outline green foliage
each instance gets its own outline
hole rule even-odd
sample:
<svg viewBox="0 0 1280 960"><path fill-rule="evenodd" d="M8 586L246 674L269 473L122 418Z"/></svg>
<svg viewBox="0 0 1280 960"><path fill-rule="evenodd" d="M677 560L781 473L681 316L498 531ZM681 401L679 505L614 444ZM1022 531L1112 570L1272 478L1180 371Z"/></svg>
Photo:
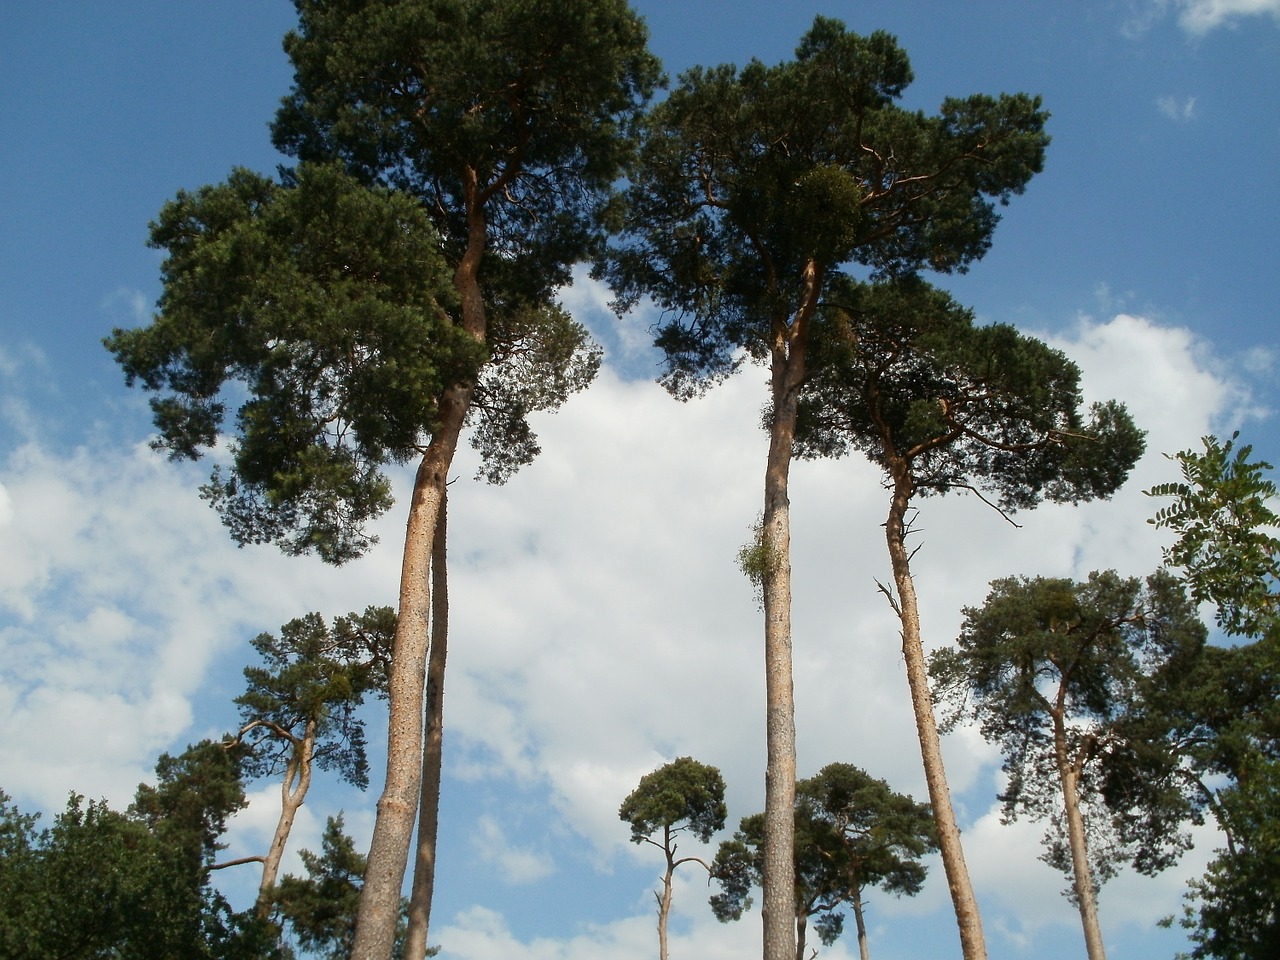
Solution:
<svg viewBox="0 0 1280 960"><path fill-rule="evenodd" d="M874 778L860 768L843 762L826 765L817 775L797 783L797 805L804 811L802 816L817 823L825 823L840 837L843 865L852 885L879 888L896 895L914 895L920 891L927 872L918 860L936 848L932 813L928 803L917 803L910 796L893 791L886 781Z"/></svg>
<svg viewBox="0 0 1280 960"><path fill-rule="evenodd" d="M190 746L178 757L163 753L156 764L156 785L140 784L128 813L144 824L174 850L181 850L187 873L194 875L208 869L221 846L217 839L225 832L228 819L247 804L242 779L244 752L239 746L205 740Z"/></svg>
<svg viewBox="0 0 1280 960"><path fill-rule="evenodd" d="M1197 601L1215 604L1218 624L1228 634L1248 636L1253 642L1207 647L1192 668L1180 672L1171 694L1157 706L1186 744L1198 771L1226 775L1237 782L1247 780L1259 764L1280 761L1280 625L1276 617L1277 540L1271 533L1280 521L1268 503L1277 495L1275 485L1263 475L1271 466L1264 462L1250 463L1251 446L1235 449L1235 436L1224 444L1211 437L1204 438L1205 454L1184 451L1176 456L1186 482L1157 485L1148 495L1176 499L1149 522L1177 531L1178 539L1165 555Z"/></svg>
<svg viewBox="0 0 1280 960"><path fill-rule="evenodd" d="M1254 642L1230 647L1207 644L1196 656L1172 659L1157 675L1138 715L1130 722L1135 731L1125 739L1134 742L1168 742L1174 746L1186 773L1196 779L1200 803L1215 808L1215 789L1211 784L1244 782L1266 765L1280 763L1280 646L1272 636ZM1219 815L1219 824L1232 838L1232 822Z"/></svg>
<svg viewBox="0 0 1280 960"><path fill-rule="evenodd" d="M1225 790L1220 805L1232 834L1245 840L1234 851L1220 851L1203 878L1192 882L1191 904L1182 920L1196 946L1191 955L1198 960L1269 960L1280 954L1280 764L1272 763L1260 767L1253 775Z"/></svg>
<svg viewBox="0 0 1280 960"><path fill-rule="evenodd" d="M441 238L443 254L455 272L467 251L480 256L478 271L488 328L481 331L497 364L514 355L552 359L580 388L582 375L599 360L584 330L550 305L556 289L569 283L571 266L591 255L601 242L596 207L633 151L631 135L639 111L660 79L660 64L647 52L645 23L621 0L366 0L338 3L296 0L300 28L286 37L285 47L295 67L295 85L272 125L277 148L304 161L337 160L365 183L385 183L420 199ZM517 426L510 442L529 457L526 420L500 416L478 432L482 452L504 424ZM545 379L546 365L510 370L524 400ZM566 353L564 333L571 332L571 350ZM498 477L510 467L497 464Z"/></svg>
<svg viewBox="0 0 1280 960"><path fill-rule="evenodd" d="M232 396L238 402L229 476L217 469L205 491L239 543L278 542L288 553L315 551L331 563L357 557L371 542L364 525L387 509L392 497L382 466L414 456L438 423L437 397L448 384L475 378L485 357L480 346L448 321L454 298L438 235L417 200L403 194L366 188L333 166L302 165L281 184L240 169L224 184L177 195L152 226L151 245L167 249L159 314L147 328L114 331L105 343L125 370L127 382L161 394L152 401L160 446L174 457L194 459L217 443Z"/></svg>
<svg viewBox="0 0 1280 960"><path fill-rule="evenodd" d="M482 453L481 477L501 483L540 452L526 415L555 407L592 380L602 356L584 328L553 303L555 290L570 281L570 269L601 245L597 206L633 150L631 136L638 112L660 79L660 65L646 50L646 26L622 0L416 0L328 3L297 0L300 28L286 37L285 47L295 67L295 85L273 124L273 140L281 150L305 162L337 161L363 182L387 184L417 199L436 230L455 284L474 265L484 302L482 321L462 308L453 319L483 340L490 353L468 410L473 445Z"/></svg>
<svg viewBox="0 0 1280 960"><path fill-rule="evenodd" d="M681 757L643 776L637 786L620 805L619 818L631 825L631 842L640 844L662 830L668 843L671 833L687 831L704 843L708 842L713 834L723 828L727 812L724 800L725 784L718 769L687 757Z"/></svg>
<svg viewBox="0 0 1280 960"><path fill-rule="evenodd" d="M894 38L884 32L859 37L831 18L818 17L799 45L794 60L770 67L758 62L691 69L648 118L642 150L618 225L625 230L625 244L612 251L607 269L624 309L648 294L667 315L657 340L668 358L667 386L683 397L734 370L743 353L762 359L797 312L811 281L823 285L845 263L862 264L882 276L908 274L925 267L946 272L963 269L986 252L997 218L993 206L1020 192L1041 166L1047 139L1039 99L1022 94L945 100L937 116L905 110L894 103L912 79L910 63Z"/></svg>
<svg viewBox="0 0 1280 960"><path fill-rule="evenodd" d="M204 490L239 543L275 542L290 553L310 552L338 564L359 555L373 542L365 528L392 503L384 466L420 455L438 428L445 391L477 392L468 410L487 479L501 481L539 452L526 414L555 406L592 379L600 358L584 328L551 304L553 292L600 242L594 207L632 149L626 134L660 72L645 48L645 26L622 1L448 0L322 3L299 0L300 29L285 38L296 79L272 130L278 147L302 161L278 183L240 169L225 184L178 195L152 228L152 244L168 250L159 316L144 330L115 331L106 343L133 382L162 395L153 400L159 445L177 457L194 458L218 440L232 397L238 404L230 467L216 470ZM483 303L477 302L461 276L477 268Z"/></svg>
<svg viewBox="0 0 1280 960"><path fill-rule="evenodd" d="M967 489L994 496L1005 511L1034 506L1042 498L1070 503L1110 495L1119 487L1143 450L1142 434L1119 403L1094 404L1087 422L1083 416L1078 367L1063 354L1007 325L975 326L972 314L943 292L917 280L873 284L835 283L815 323L814 345L809 358L811 374L801 394L796 446L801 457L838 456L857 449L893 476L895 463L908 465L913 493L927 495Z"/></svg>
<svg viewBox="0 0 1280 960"><path fill-rule="evenodd" d="M876 887L897 895L914 895L921 890L927 871L919 859L937 848L930 805L915 802L910 796L894 792L887 783L850 764L830 763L814 777L798 781L795 817L796 917L815 917L814 926L824 944L831 945L843 931L843 908L851 903L859 910L864 889ZM761 881L764 816L759 814L744 818L733 838L721 844L712 868L722 892L709 898L714 915L723 922L738 919L751 904L750 890Z"/></svg>
<svg viewBox="0 0 1280 960"><path fill-rule="evenodd" d="M762 518L758 518L752 529L752 539L740 548L736 558L740 569L754 587L757 603L763 607L763 585L782 558L777 556L777 552L765 538Z"/></svg>
<svg viewBox="0 0 1280 960"><path fill-rule="evenodd" d="M336 770L344 780L362 789L369 783L363 723L356 711L370 692L386 690L386 669L396 625L395 611L385 607L370 607L362 614L335 618L331 630L316 612L284 624L279 637L264 632L251 642L265 665L244 668L248 690L236 699L244 726L240 741L246 747L245 773L255 777L279 774L299 755L309 726L314 725L313 761L322 770Z"/></svg>
<svg viewBox="0 0 1280 960"><path fill-rule="evenodd" d="M504 483L521 467L529 464L540 452L539 442L528 421L529 413L556 409L574 393L586 388L597 374L603 354L584 327L562 308L555 304L502 312L491 319L487 338L492 350L492 362L483 369L468 415L468 422L474 426L471 443L482 456L478 476L494 484Z"/></svg>
<svg viewBox="0 0 1280 960"><path fill-rule="evenodd" d="M209 887L203 864L192 869L185 838L189 825L181 822L191 804L172 804L175 824L165 815L148 818L113 811L102 801L87 801L73 794L50 828L37 833L34 817L21 815L0 792L0 877L4 894L0 899L0 955L17 960L264 960L278 956L269 929L250 914L235 914L221 897Z"/></svg>
<svg viewBox="0 0 1280 960"><path fill-rule="evenodd" d="M597 234L593 221L595 197L609 188L632 149L629 135L638 112L660 78L660 64L646 49L647 28L623 0L347 0L339 3L296 0L300 27L286 37L285 48L295 68L295 85L275 120L272 137L280 150L303 161L339 159L365 182L385 182L419 197L434 218L452 264L469 241L468 211L477 203L490 208L485 226L493 239L485 265L493 307L546 302L548 292L568 281L568 268L592 248Z"/></svg>
<svg viewBox="0 0 1280 960"><path fill-rule="evenodd" d="M352 839L345 834L343 816L327 818L320 855L307 850L299 851L307 876L285 875L274 891L274 919L286 927L296 945L305 955L341 960L350 956L366 858L358 852ZM402 957L402 944L398 936L394 957ZM428 955L434 954L438 948L433 948Z"/></svg>
<svg viewBox="0 0 1280 960"><path fill-rule="evenodd" d="M1065 843L1059 761L1073 764L1078 776L1077 789L1090 832L1089 853L1096 883L1102 883L1126 860L1143 873L1153 873L1169 865L1188 844L1180 825L1195 814L1173 744L1137 721L1160 689L1199 655L1207 634L1192 605L1174 578L1161 571L1143 581L1109 572L1092 573L1085 582L1039 577L996 580L982 608L968 608L957 646L939 649L929 662L937 698L949 707L951 724L969 716L978 721L985 738L1001 747L1008 784L1001 798L1008 819L1021 813L1050 821L1045 861L1070 872L1070 852Z"/></svg>
<svg viewBox="0 0 1280 960"><path fill-rule="evenodd" d="M1218 624L1227 634L1257 636L1277 624L1280 574L1280 540L1275 535L1280 519L1272 506L1278 497L1275 483L1264 475L1273 468L1266 461L1250 462L1252 445L1235 446L1239 433L1224 443L1211 436L1203 437L1204 453L1187 450L1169 457L1177 462L1184 480L1156 485L1146 495L1175 501L1160 508L1150 523L1177 532L1178 540L1165 553L1166 563L1180 570L1197 602L1213 602L1217 608Z"/></svg>
<svg viewBox="0 0 1280 960"><path fill-rule="evenodd" d="M1270 958L1280 949L1280 839L1280 689L1280 628L1276 586L1280 565L1276 533L1280 520L1273 508L1277 492L1266 461L1251 462L1252 446L1237 446L1238 433L1223 443L1213 436L1202 438L1204 452L1183 451L1170 458L1178 462L1183 481L1157 485L1147 492L1149 496L1173 499L1148 522L1174 531L1178 538L1165 553L1166 562L1176 569L1197 601L1214 604L1218 626L1229 635L1249 637L1251 641L1232 647L1208 646L1192 667L1173 676L1167 695L1152 704L1147 722L1178 741L1191 771L1201 782L1202 802L1212 809L1228 841L1202 878L1193 882L1182 924L1191 931L1195 958ZM1215 791L1209 785L1226 777L1226 786Z"/></svg>

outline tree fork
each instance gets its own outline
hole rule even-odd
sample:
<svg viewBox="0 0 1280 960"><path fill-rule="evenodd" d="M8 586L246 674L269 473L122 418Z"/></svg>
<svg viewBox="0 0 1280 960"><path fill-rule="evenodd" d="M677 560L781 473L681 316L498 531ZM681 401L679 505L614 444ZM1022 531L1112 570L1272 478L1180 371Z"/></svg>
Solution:
<svg viewBox="0 0 1280 960"><path fill-rule="evenodd" d="M441 424L420 462L416 475L407 525L400 586L399 615L393 649L389 687L388 770L383 793L379 800L353 942L351 960L388 960L393 951L400 897L421 791L424 698L431 611L430 562L447 481L447 472L455 454L472 391L468 385L449 389L441 405Z"/></svg>
<svg viewBox="0 0 1280 960"><path fill-rule="evenodd" d="M448 474L476 387L472 382L447 388L440 402L441 425L433 437L416 473L401 575L400 606L389 687L390 710L386 788L380 800L361 899L351 960L388 960L392 956L401 889L406 871L416 815L427 801L422 797L425 754L424 705L427 677L427 659L433 621L431 575L447 494ZM477 276L487 240L487 226L474 168L465 169L468 243L452 280L461 300L461 327L479 342L486 341L487 312ZM417 911L421 919L413 938L425 953L429 906L425 910L420 900L425 891L419 887ZM435 803L438 811L438 774Z"/></svg>
<svg viewBox="0 0 1280 960"><path fill-rule="evenodd" d="M265 919L269 914L272 902L272 896L284 851L298 811L305 799L311 783L317 724L313 719L308 721L305 734L301 742L295 744L295 755L287 766L281 789L281 812L267 856L263 858L263 872L256 907L258 915Z"/></svg>

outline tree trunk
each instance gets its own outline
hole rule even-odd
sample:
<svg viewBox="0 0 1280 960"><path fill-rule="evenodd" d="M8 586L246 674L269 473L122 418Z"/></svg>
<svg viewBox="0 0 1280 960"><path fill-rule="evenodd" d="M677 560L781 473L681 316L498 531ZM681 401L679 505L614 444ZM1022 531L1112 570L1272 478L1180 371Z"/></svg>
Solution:
<svg viewBox="0 0 1280 960"><path fill-rule="evenodd" d="M436 859L442 762L444 686L448 635L447 537L447 494L440 504L431 562L432 595L431 640L426 679L426 704L427 712L423 750L417 849L404 952L405 960L424 960L427 951Z"/></svg>
<svg viewBox="0 0 1280 960"><path fill-rule="evenodd" d="M263 874L257 901L257 913L264 918L270 913L273 892L283 854L298 810L303 803L311 782L317 722L311 719L307 724L302 742L295 744L295 753L287 765L281 791L282 805L281 811L269 850L263 862Z"/></svg>
<svg viewBox="0 0 1280 960"><path fill-rule="evenodd" d="M671 829L668 824L664 829L664 849L667 861L667 865L663 880L663 892L658 899L659 905L658 928L660 955L660 960L668 960L668 921L672 898L672 880L675 868L674 854L671 843Z"/></svg>
<svg viewBox="0 0 1280 960"><path fill-rule="evenodd" d="M886 538L898 597L897 610L902 626L902 646L930 800L938 832L938 841L959 930L963 957L967 960L985 960L987 955L980 915L965 861L946 777L929 685L920 627L918 603L911 574L909 555L905 544L906 516L914 486L907 466L902 463L890 463L894 481L894 494L886 525Z"/></svg>
<svg viewBox="0 0 1280 960"><path fill-rule="evenodd" d="M389 684L388 776L378 805L350 960L390 960L394 946L401 891L413 836L414 821L420 802L424 731L423 705L431 610L430 566L438 518L445 496L448 474L475 389L472 383L460 383L446 390L439 403L440 424L425 452L416 474L408 522L401 574L398 621ZM465 173L468 232L467 246L455 272L454 285L461 301L461 327L483 344L486 334L486 310L479 282L479 267L488 236L476 172L468 169Z"/></svg>
<svg viewBox="0 0 1280 960"><path fill-rule="evenodd" d="M801 914L795 916L794 920L795 938L795 960L805 960L804 953L806 947L807 935L807 915Z"/></svg>
<svg viewBox="0 0 1280 960"><path fill-rule="evenodd" d="M805 269L805 288L799 309L792 323L775 322L771 352L771 399L770 438L765 477L761 541L764 563L761 582L765 624L766 720L767 753L762 876L763 960L791 960L795 953L794 816L796 768L796 747L791 620L791 583L789 505L789 469L793 454L798 392L804 376L808 329L821 289L822 269L811 260Z"/></svg>
<svg viewBox="0 0 1280 960"><path fill-rule="evenodd" d="M791 960L795 951L794 820L796 765L792 647L790 623L790 585L788 475L795 415L794 397L780 410L776 405L766 478L762 539L765 555L762 589L765 618L766 721L767 760L765 784L765 816L762 871L763 960Z"/></svg>
<svg viewBox="0 0 1280 960"><path fill-rule="evenodd" d="M855 920L857 940L859 949L860 960L869 960L869 951L860 890L854 892L851 902Z"/></svg>
<svg viewBox="0 0 1280 960"><path fill-rule="evenodd" d="M462 427L466 403L459 400L441 406L446 419L429 446L417 470L407 528L400 587L399 616L394 642L389 684L389 721L387 775L377 812L358 914L351 960L389 960L393 949L402 888L420 797L423 744L423 702L429 634L431 592L428 578L436 526L450 466ZM464 390L466 402L471 390Z"/></svg>
<svg viewBox="0 0 1280 960"><path fill-rule="evenodd" d="M1107 960L1098 918L1094 883L1088 859L1087 843L1077 787L1078 773L1068 755L1066 728L1060 712L1053 712L1055 754L1063 796L1065 817L1073 869L1073 881L1089 960Z"/></svg>

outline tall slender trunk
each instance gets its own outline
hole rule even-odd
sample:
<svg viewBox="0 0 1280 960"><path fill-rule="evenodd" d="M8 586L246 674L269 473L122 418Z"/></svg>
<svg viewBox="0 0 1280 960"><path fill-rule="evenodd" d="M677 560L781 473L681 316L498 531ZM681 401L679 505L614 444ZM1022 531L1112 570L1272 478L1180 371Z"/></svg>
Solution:
<svg viewBox="0 0 1280 960"><path fill-rule="evenodd" d="M793 960L795 946L794 821L796 757L792 647L790 615L791 600L788 477L795 418L795 399L783 397L781 405L776 404L766 475L762 538L766 561L762 582L765 626L766 724L767 758L765 785L765 815L762 874L763 960Z"/></svg>
<svg viewBox="0 0 1280 960"><path fill-rule="evenodd" d="M762 879L763 960L792 960L795 950L794 813L796 770L796 746L791 619L791 581L789 505L789 469L793 455L799 390L804 378L808 331L819 300L824 273L821 265L810 259L804 270L804 290L794 320L775 322L771 352L771 400L770 437L765 476L761 542L765 561L761 584L765 623L766 723L767 752Z"/></svg>
<svg viewBox="0 0 1280 960"><path fill-rule="evenodd" d="M808 913L797 913L794 918L795 942L795 951L794 956L795 960L805 960L804 956L807 944L807 935Z"/></svg>
<svg viewBox="0 0 1280 960"><path fill-rule="evenodd" d="M967 960L985 960L987 955L980 914L965 861L945 772L921 636L918 602L911 574L909 554L905 544L906 517L914 487L908 465L900 460L895 463L890 460L894 483L893 499L886 524L886 537L897 595L897 611L901 622L903 652L930 800L938 832L938 841L959 930L963 957Z"/></svg>
<svg viewBox="0 0 1280 960"><path fill-rule="evenodd" d="M317 723L314 719L307 722L303 739L295 745L294 753L286 767L281 793L282 808L269 850L263 862L263 872L256 907L258 914L265 918L270 912L273 892L285 848L299 809L303 803L311 782Z"/></svg>
<svg viewBox="0 0 1280 960"><path fill-rule="evenodd" d="M426 956L435 875L442 762L444 687L448 634L447 539L447 496L441 501L431 561L432 598L431 640L426 679L426 705L427 711L423 749L417 850L409 908L404 957L408 960L422 960Z"/></svg>
<svg viewBox="0 0 1280 960"><path fill-rule="evenodd" d="M401 577L398 624L394 640L389 683L389 719L387 772L383 793L380 797L361 895L352 952L352 960L389 960L393 950L402 888L419 800L423 733L423 697L429 636L430 608L429 563L446 475L462 420L458 416L452 445L444 443L445 433L437 433L417 469L407 529Z"/></svg>
<svg viewBox="0 0 1280 960"><path fill-rule="evenodd" d="M675 866L674 854L671 841L671 827L667 824L664 828L664 851L666 856L667 864L663 879L663 890L661 895L657 897L659 906L658 927L660 954L660 960L668 960L668 922L672 899L672 883Z"/></svg>
<svg viewBox="0 0 1280 960"><path fill-rule="evenodd" d="M431 613L430 566L439 514L445 497L448 473L475 389L473 383L460 383L446 390L439 403L440 422L416 472L409 515L401 573L398 620L389 685L388 768L383 794L379 799L350 960L390 960L394 946L401 892L420 801L424 731L424 694ZM455 271L454 282L461 304L460 326L482 344L486 335L486 311L479 279L480 262L487 242L487 226L475 170L464 170L468 229L467 245Z"/></svg>
<svg viewBox="0 0 1280 960"><path fill-rule="evenodd" d="M1078 795L1078 771L1069 757L1065 724L1060 711L1053 712L1055 756L1062 790L1069 845L1073 866L1074 886L1089 960L1107 960L1098 917L1094 883L1089 863L1084 823Z"/></svg>
<svg viewBox="0 0 1280 960"><path fill-rule="evenodd" d="M857 940L859 949L860 960L869 960L869 949L865 924L861 894L860 889L855 891L850 901L855 920Z"/></svg>

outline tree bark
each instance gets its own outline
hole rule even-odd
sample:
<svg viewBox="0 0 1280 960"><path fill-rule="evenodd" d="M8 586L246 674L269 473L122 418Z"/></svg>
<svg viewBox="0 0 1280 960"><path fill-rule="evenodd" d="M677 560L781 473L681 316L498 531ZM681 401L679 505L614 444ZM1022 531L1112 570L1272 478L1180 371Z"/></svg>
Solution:
<svg viewBox="0 0 1280 960"><path fill-rule="evenodd" d="M270 913L273 892L285 848L299 809L303 803L311 782L317 723L314 719L307 722L303 739L295 744L294 753L287 765L281 791L282 808L268 853L263 860L263 873L256 905L258 914L264 918Z"/></svg>
<svg viewBox="0 0 1280 960"><path fill-rule="evenodd" d="M423 700L429 633L429 562L446 473L452 454L438 434L420 463L415 480L402 565L398 623L394 640L389 685L389 720L387 772L383 793L380 797L361 895L352 952L352 960L389 960L393 951L400 898L420 795L423 730Z"/></svg>
<svg viewBox="0 0 1280 960"><path fill-rule="evenodd" d="M790 624L790 585L788 474L796 407L793 399L784 403L791 411L775 409L766 480L762 540L766 559L762 585L765 622L766 721L767 760L765 783L765 815L762 872L763 960L793 960L795 946L794 837L794 812L796 765L792 647Z"/></svg>
<svg viewBox="0 0 1280 960"><path fill-rule="evenodd" d="M850 902L854 914L857 939L859 950L860 960L869 960L869 951L860 890L856 890Z"/></svg>
<svg viewBox="0 0 1280 960"><path fill-rule="evenodd" d="M474 383L460 383L446 390L440 401L440 424L422 458L415 478L402 563L398 620L389 685L388 769L383 794L379 799L350 960L390 960L394 946L400 899L421 794L426 666L430 638L431 606L430 567L439 515L445 497L448 474L475 389ZM455 271L454 286L460 296L461 327L482 344L486 336L486 311L479 279L480 262L488 239L483 201L475 170L466 170L467 245Z"/></svg>
<svg viewBox="0 0 1280 960"><path fill-rule="evenodd" d="M426 679L426 719L423 750L417 850L409 908L404 956L406 960L424 960L427 951L436 862L442 764L444 687L448 634L447 539L447 494L440 504L431 562L432 598L431 640Z"/></svg>
<svg viewBox="0 0 1280 960"><path fill-rule="evenodd" d="M766 724L767 753L762 876L763 960L792 960L795 951L794 814L796 767L796 747L791 619L791 587L789 501L789 469L793 454L799 389L804 377L808 329L821 292L822 268L811 260L805 270L805 286L799 309L791 323L775 322L771 352L771 397L770 440L765 475L761 543L765 558L761 584L765 619Z"/></svg>
<svg viewBox="0 0 1280 960"><path fill-rule="evenodd" d="M795 960L805 960L804 954L807 938L807 915L803 914L795 915L794 921L795 937Z"/></svg>
<svg viewBox="0 0 1280 960"><path fill-rule="evenodd" d="M965 861L944 767L921 636L918 602L910 569L910 558L905 544L906 518L914 488L908 464L891 457L890 467L894 482L894 493L886 525L886 538L898 597L897 610L901 623L903 653L930 800L938 832L938 841L959 930L963 957L967 960L985 960L987 955L980 914Z"/></svg>
<svg viewBox="0 0 1280 960"><path fill-rule="evenodd" d="M671 841L671 829L668 824L664 829L664 851L666 856L667 864L663 879L663 893L658 897L659 907L658 928L660 952L660 960L668 960L668 921L672 898L672 881L675 868L674 852Z"/></svg>
<svg viewBox="0 0 1280 960"><path fill-rule="evenodd" d="M1094 883L1089 863L1085 830L1077 787L1078 771L1069 757L1065 724L1060 711L1054 711L1052 715L1054 728L1055 756L1062 790L1069 845L1073 868L1073 881L1089 960L1107 960L1098 917Z"/></svg>

